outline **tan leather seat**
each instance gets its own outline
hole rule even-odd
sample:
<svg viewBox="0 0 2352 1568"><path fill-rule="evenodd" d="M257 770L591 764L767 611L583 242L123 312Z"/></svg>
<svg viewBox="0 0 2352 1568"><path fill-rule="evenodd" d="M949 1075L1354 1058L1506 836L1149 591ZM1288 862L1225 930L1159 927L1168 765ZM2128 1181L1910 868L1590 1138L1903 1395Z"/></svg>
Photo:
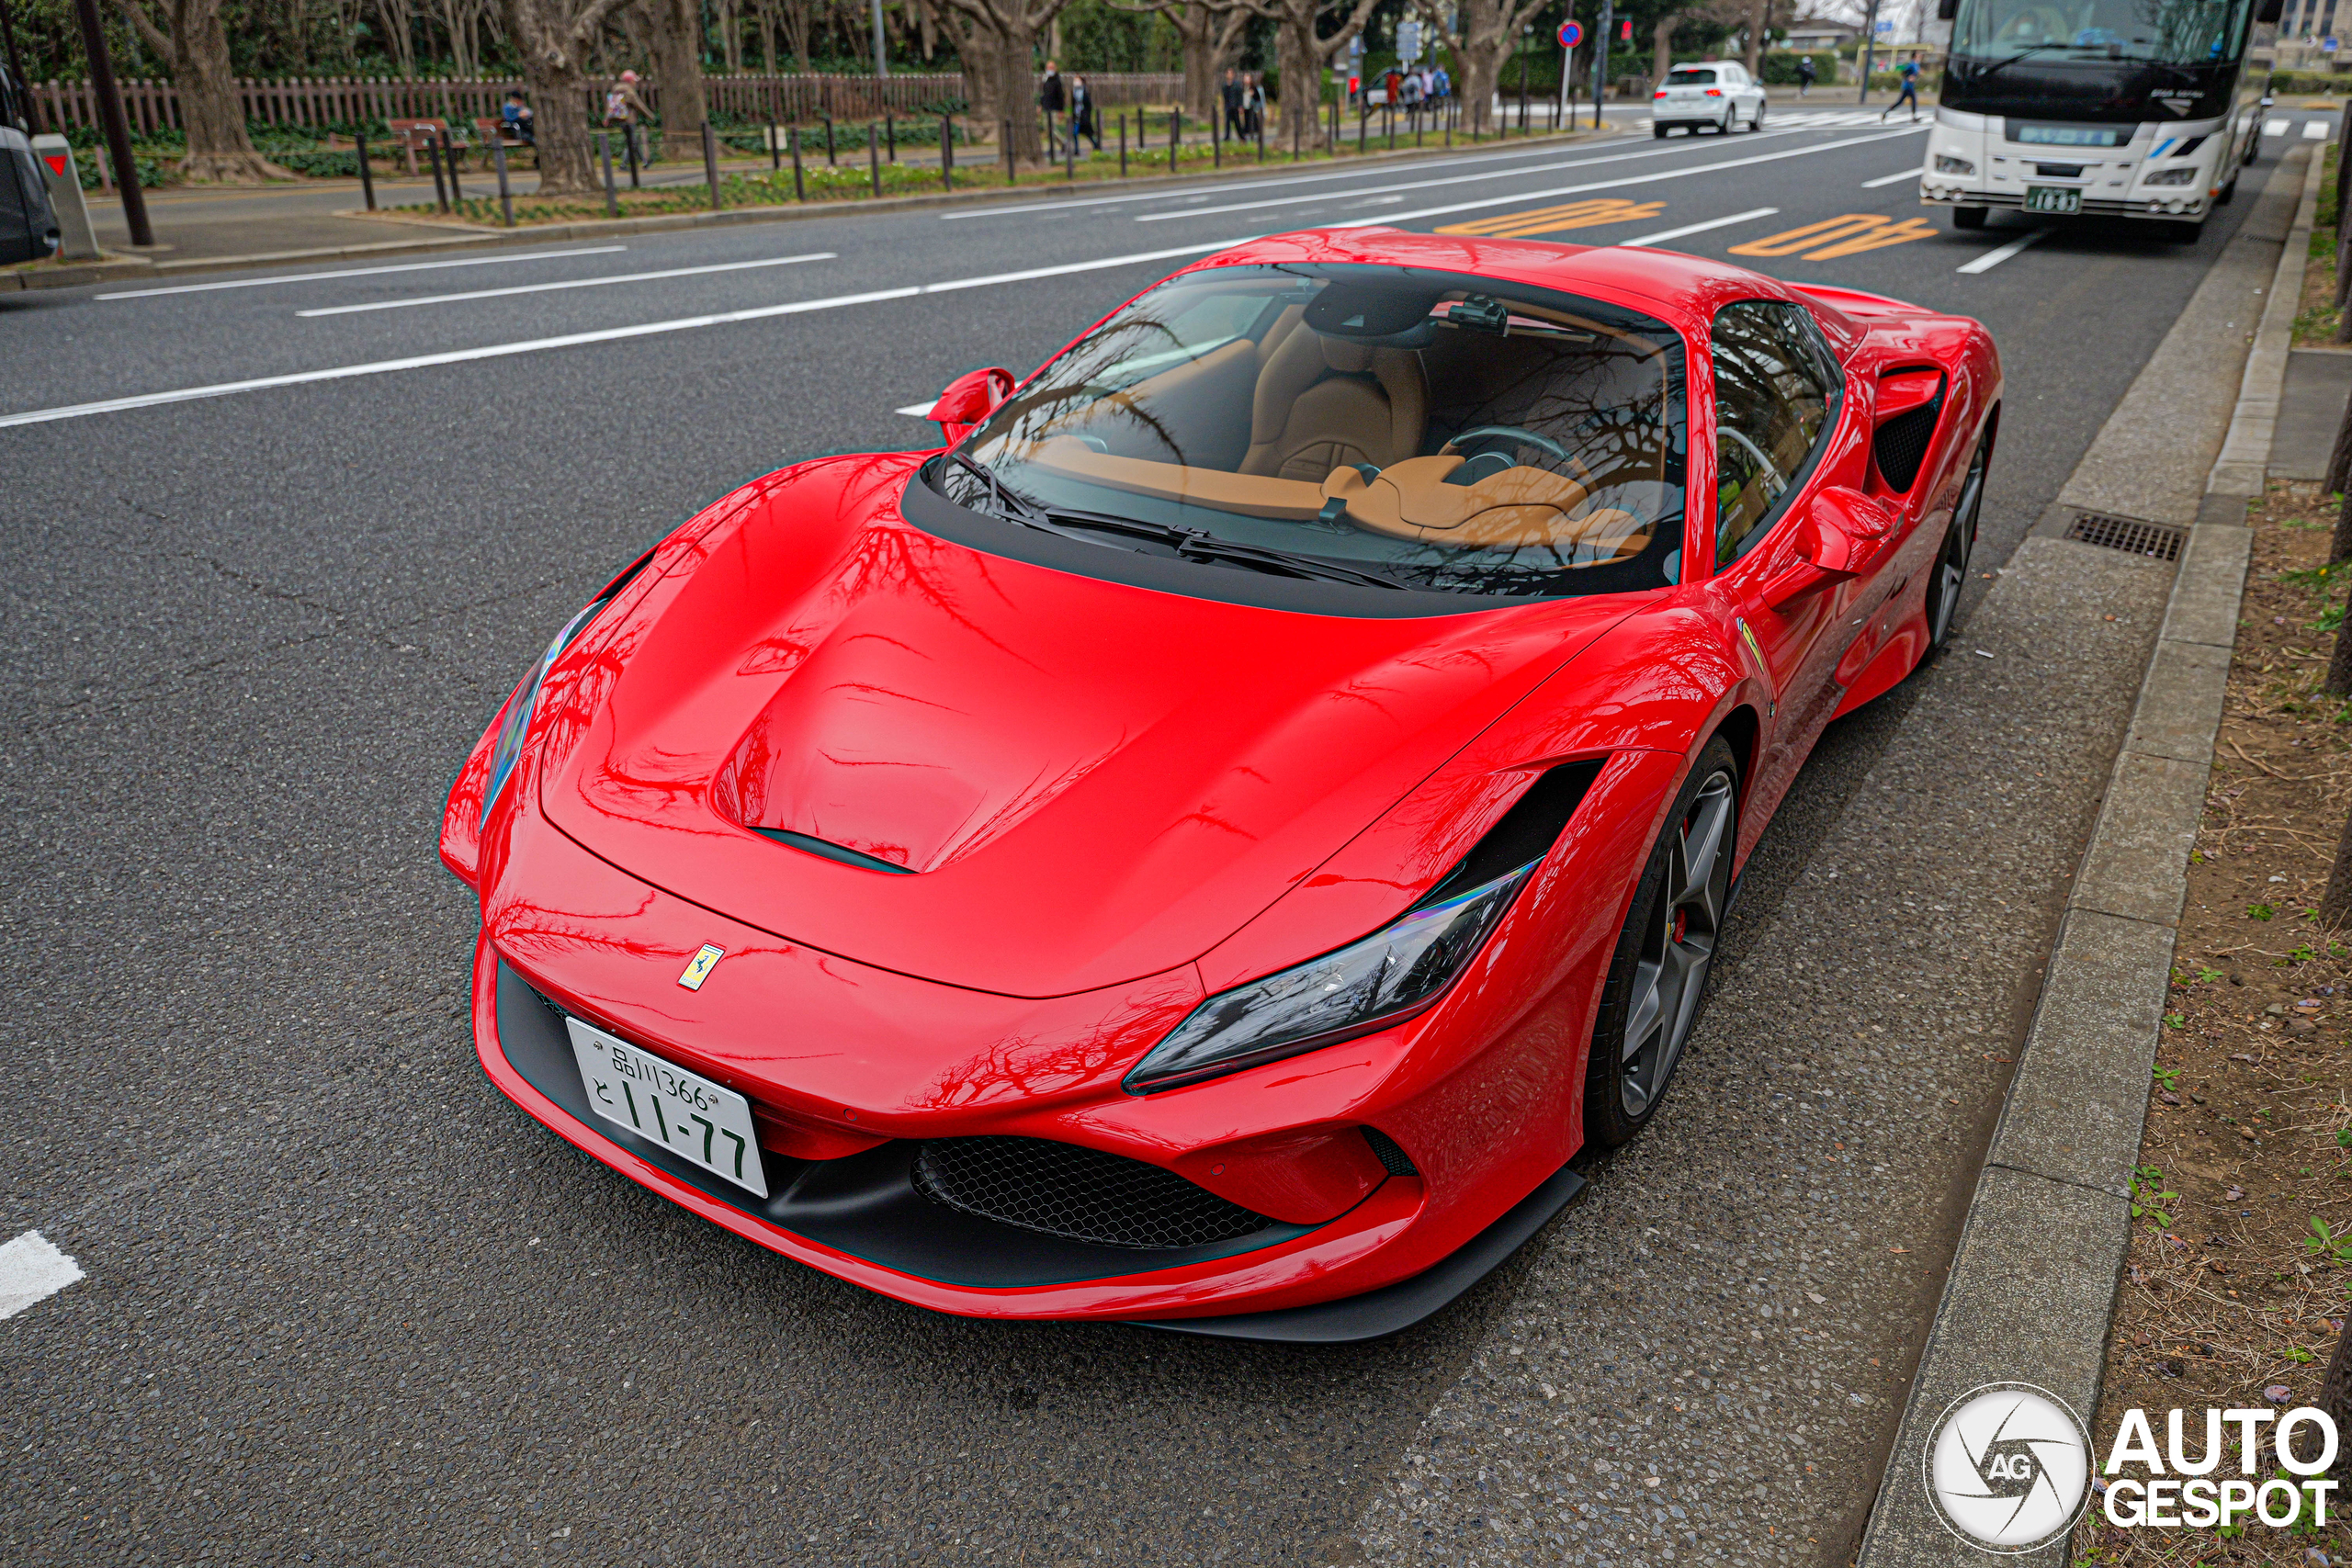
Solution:
<svg viewBox="0 0 2352 1568"><path fill-rule="evenodd" d="M1295 307L1270 333L1252 402L1250 444L1239 473L1317 482L1335 467L1359 463L1383 467L1416 455L1425 429L1428 394L1419 358L1410 351L1370 346L1320 334L1299 323Z"/></svg>

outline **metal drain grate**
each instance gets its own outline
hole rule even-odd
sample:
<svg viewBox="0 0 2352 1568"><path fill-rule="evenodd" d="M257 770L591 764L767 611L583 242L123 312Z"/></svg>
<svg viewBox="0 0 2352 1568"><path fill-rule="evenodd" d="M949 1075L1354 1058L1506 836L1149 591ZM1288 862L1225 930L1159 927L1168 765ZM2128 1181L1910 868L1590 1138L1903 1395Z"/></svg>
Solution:
<svg viewBox="0 0 2352 1568"><path fill-rule="evenodd" d="M2169 561L2177 560L2187 532L2176 526L2093 513L2079 513L2064 536L2069 539Z"/></svg>

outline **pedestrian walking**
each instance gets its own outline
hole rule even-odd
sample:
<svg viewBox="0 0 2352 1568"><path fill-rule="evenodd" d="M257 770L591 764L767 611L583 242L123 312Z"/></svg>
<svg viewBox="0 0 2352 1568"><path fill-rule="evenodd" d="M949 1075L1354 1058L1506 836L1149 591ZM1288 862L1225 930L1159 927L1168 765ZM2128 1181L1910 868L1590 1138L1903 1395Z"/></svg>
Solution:
<svg viewBox="0 0 2352 1568"><path fill-rule="evenodd" d="M1225 130L1229 137L1246 138L1247 134L1244 116L1246 90L1241 75L1237 69L1228 67L1219 89Z"/></svg>
<svg viewBox="0 0 2352 1568"><path fill-rule="evenodd" d="M1900 70L1901 87L1898 97L1883 111L1882 118L1883 121L1891 115L1894 108L1907 104L1909 107L1909 118L1916 122L1918 118L1918 104L1917 95L1917 85L1919 70L1917 53L1903 62Z"/></svg>
<svg viewBox="0 0 2352 1568"><path fill-rule="evenodd" d="M1059 156L1059 123L1068 109L1068 95L1056 62L1050 59L1046 62L1038 102L1043 112L1048 145L1046 151L1050 156Z"/></svg>
<svg viewBox="0 0 2352 1568"><path fill-rule="evenodd" d="M1243 108L1243 132L1245 139L1253 140L1261 135L1266 120L1267 101L1261 74L1250 72L1244 78Z"/></svg>
<svg viewBox="0 0 2352 1568"><path fill-rule="evenodd" d="M624 71L607 92L605 102L605 122L609 127L615 127L622 130L626 146L634 152L639 166L650 162L645 142L641 140L645 106L637 90L638 73L633 71Z"/></svg>
<svg viewBox="0 0 2352 1568"><path fill-rule="evenodd" d="M1801 98L1807 96L1811 86L1817 78L1817 68L1811 54L1800 55L1796 69Z"/></svg>
<svg viewBox="0 0 2352 1568"><path fill-rule="evenodd" d="M1073 73L1069 83L1070 145L1073 155L1077 152L1079 138L1082 135L1091 141L1096 152L1101 152L1102 145L1095 103L1089 85L1083 75Z"/></svg>

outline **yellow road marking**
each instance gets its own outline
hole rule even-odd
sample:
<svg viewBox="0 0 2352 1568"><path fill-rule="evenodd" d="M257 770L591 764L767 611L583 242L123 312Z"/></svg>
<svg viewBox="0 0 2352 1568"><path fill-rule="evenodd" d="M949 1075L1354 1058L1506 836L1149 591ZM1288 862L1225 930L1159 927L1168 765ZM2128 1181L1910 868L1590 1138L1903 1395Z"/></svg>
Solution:
<svg viewBox="0 0 2352 1568"><path fill-rule="evenodd" d="M1623 198L1606 197L1588 199L1554 207L1521 211L1439 227L1435 233L1514 238L1654 218L1665 209L1663 201L1637 202Z"/></svg>
<svg viewBox="0 0 2352 1568"><path fill-rule="evenodd" d="M1731 255L1783 256L1803 253L1805 260L1831 259L1928 238L1938 231L1928 220L1916 217L1898 219L1880 214L1845 214L1729 248Z"/></svg>

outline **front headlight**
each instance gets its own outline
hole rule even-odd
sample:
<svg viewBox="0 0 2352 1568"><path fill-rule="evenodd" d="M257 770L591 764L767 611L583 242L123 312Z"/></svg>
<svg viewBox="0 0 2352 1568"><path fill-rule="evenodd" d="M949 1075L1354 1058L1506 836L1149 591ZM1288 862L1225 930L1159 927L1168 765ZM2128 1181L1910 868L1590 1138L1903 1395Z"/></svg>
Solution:
<svg viewBox="0 0 2352 1568"><path fill-rule="evenodd" d="M1540 862L1539 858L1483 884L1443 897L1444 887L1379 932L1316 960L1211 997L1195 1009L1125 1077L1124 1088L1139 1094L1185 1085L1309 1051L1389 1027L1430 1006L1467 964Z"/></svg>
<svg viewBox="0 0 2352 1568"><path fill-rule="evenodd" d="M493 747L482 800L481 820L485 822L521 755L543 682L555 661L587 626L651 559L654 551L649 549L614 580L593 601L567 622L517 687L506 705Z"/></svg>
<svg viewBox="0 0 2352 1568"><path fill-rule="evenodd" d="M1965 176L1974 175L1975 167L1973 162L1962 158L1939 153L1933 159L1934 173Z"/></svg>
<svg viewBox="0 0 2352 1568"><path fill-rule="evenodd" d="M2150 186L2176 186L2191 185L2197 181L2200 170L2192 166L2163 170L2146 175L2143 183Z"/></svg>

